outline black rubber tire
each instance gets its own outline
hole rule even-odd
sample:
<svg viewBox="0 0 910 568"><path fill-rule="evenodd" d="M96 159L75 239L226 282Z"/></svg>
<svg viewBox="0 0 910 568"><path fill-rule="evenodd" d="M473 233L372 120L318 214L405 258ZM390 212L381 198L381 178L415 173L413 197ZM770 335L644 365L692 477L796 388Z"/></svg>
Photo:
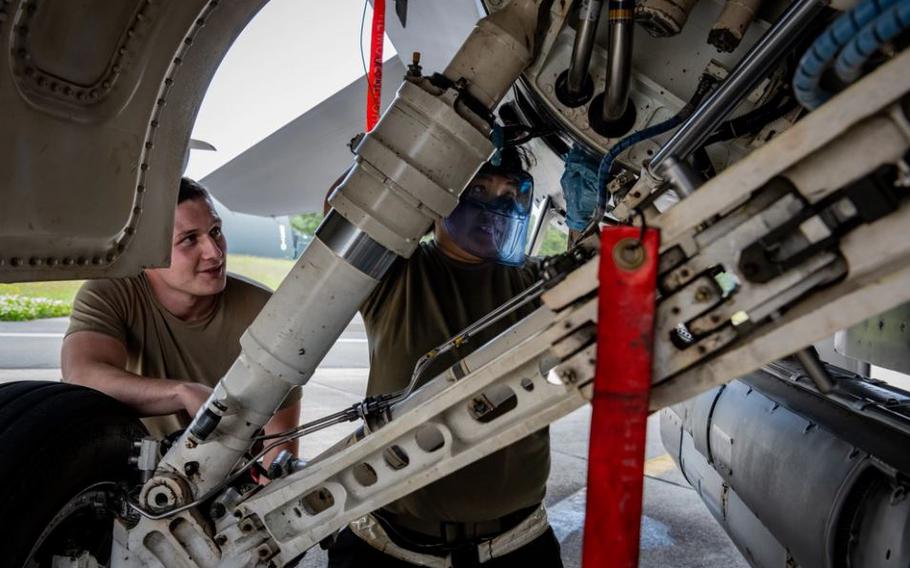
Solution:
<svg viewBox="0 0 910 568"><path fill-rule="evenodd" d="M145 436L145 429L129 408L98 391L73 385L43 381L24 381L0 385L0 516L3 533L0 543L0 562L3 566L22 567L33 547L51 521L72 499L86 489L101 482L135 483L135 470L128 463L133 441ZM30 566L42 566L44 562L32 560ZM109 533L98 539L110 539Z"/></svg>

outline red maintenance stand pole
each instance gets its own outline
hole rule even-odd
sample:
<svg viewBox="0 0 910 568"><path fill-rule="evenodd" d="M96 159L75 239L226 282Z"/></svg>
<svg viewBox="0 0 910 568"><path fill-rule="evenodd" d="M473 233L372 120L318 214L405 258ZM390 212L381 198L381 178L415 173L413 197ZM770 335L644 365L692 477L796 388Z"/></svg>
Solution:
<svg viewBox="0 0 910 568"><path fill-rule="evenodd" d="M597 357L589 451L586 514L582 565L586 568L632 568L638 565L646 429L651 372L659 234L657 230L642 230L637 227L609 227L601 232L601 250Z"/></svg>

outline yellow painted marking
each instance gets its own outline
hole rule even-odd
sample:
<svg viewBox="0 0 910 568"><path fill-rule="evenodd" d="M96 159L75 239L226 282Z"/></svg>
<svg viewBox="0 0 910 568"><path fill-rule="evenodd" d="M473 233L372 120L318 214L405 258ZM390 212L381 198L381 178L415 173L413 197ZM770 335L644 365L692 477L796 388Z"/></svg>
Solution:
<svg viewBox="0 0 910 568"><path fill-rule="evenodd" d="M671 456L665 453L659 456L646 460L644 466L644 474L657 477L676 469L676 465Z"/></svg>

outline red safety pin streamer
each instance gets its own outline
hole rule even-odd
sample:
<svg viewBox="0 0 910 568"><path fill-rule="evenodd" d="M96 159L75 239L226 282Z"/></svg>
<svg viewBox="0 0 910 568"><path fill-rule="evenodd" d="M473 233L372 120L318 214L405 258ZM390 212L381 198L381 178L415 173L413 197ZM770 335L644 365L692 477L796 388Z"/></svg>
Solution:
<svg viewBox="0 0 910 568"><path fill-rule="evenodd" d="M583 558L583 568L635 568L638 564L648 400L651 383L659 235L658 230L636 227L612 227L601 230L597 357L593 394Z"/></svg>
<svg viewBox="0 0 910 568"><path fill-rule="evenodd" d="M385 19L385 0L373 0L373 9L370 54L370 63L368 77L367 102L366 109L366 132L371 131L380 118L380 110L382 79L383 50Z"/></svg>

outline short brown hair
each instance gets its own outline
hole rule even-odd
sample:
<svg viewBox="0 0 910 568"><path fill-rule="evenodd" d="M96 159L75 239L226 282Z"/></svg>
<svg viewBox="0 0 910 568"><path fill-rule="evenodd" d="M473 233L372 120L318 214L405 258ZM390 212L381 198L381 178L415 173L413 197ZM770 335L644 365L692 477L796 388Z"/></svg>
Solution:
<svg viewBox="0 0 910 568"><path fill-rule="evenodd" d="M195 199L202 199L210 201L211 199L209 192L202 185L188 177L184 177L181 179L178 196L178 205L188 200Z"/></svg>

